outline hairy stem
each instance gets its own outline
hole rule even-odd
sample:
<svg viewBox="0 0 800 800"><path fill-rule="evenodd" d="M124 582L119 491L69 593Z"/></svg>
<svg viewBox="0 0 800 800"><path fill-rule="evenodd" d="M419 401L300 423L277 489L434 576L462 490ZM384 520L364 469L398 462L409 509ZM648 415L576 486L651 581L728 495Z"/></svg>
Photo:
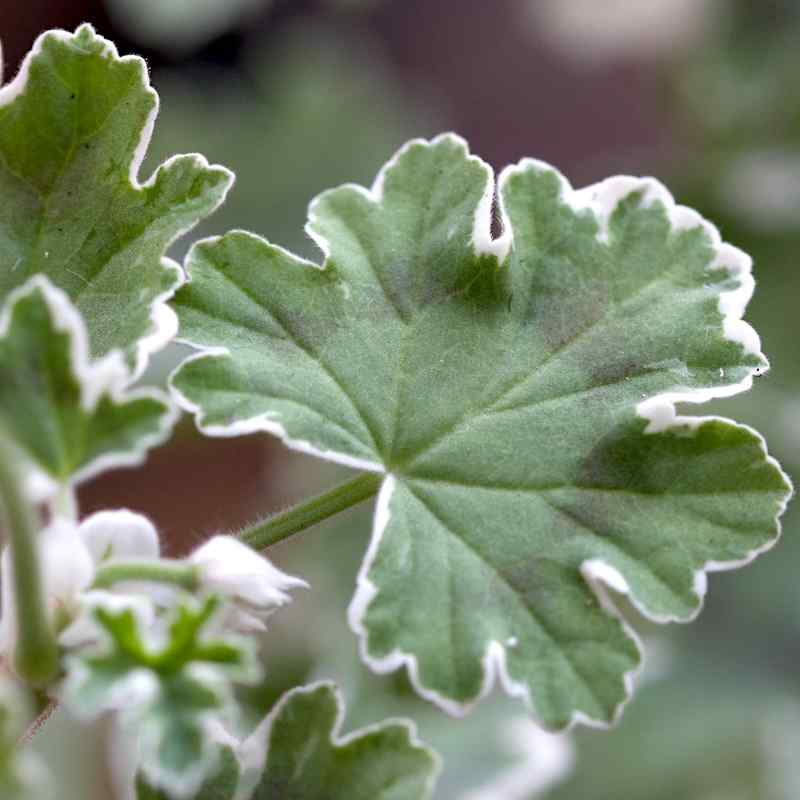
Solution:
<svg viewBox="0 0 800 800"><path fill-rule="evenodd" d="M28 745L41 730L45 727L47 723L58 708L58 701L50 699L42 710L30 724L18 743L21 746Z"/></svg>
<svg viewBox="0 0 800 800"><path fill-rule="evenodd" d="M195 591L199 585L198 570L193 565L178 561L162 559L160 560L141 560L119 561L100 566L96 572L92 588L97 589L108 588L120 582L137 581L175 585L190 591Z"/></svg>
<svg viewBox="0 0 800 800"><path fill-rule="evenodd" d="M350 480L283 512L276 514L245 529L239 533L239 538L245 543L258 550L262 550L312 526L373 496L378 492L384 476L377 473L365 472Z"/></svg>
<svg viewBox="0 0 800 800"><path fill-rule="evenodd" d="M57 675L59 658L57 642L47 614L37 539L40 525L36 513L22 491L17 455L8 443L0 440L0 497L2 501L4 526L7 536L13 570L17 636L10 662L18 675L32 686L45 686Z"/></svg>

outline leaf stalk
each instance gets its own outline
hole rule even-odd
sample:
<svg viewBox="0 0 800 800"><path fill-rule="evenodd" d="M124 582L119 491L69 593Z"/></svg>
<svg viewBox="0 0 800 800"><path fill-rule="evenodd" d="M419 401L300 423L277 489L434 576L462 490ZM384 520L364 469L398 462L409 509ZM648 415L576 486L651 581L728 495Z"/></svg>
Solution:
<svg viewBox="0 0 800 800"><path fill-rule="evenodd" d="M364 472L356 477L282 512L270 516L239 532L238 536L245 543L257 550L263 550L340 512L356 505L376 495L384 478L382 473Z"/></svg>
<svg viewBox="0 0 800 800"><path fill-rule="evenodd" d="M121 582L136 581L174 585L192 592L199 588L199 572L195 566L176 560L161 559L159 560L141 560L117 561L100 566L97 571L92 585L92 589L104 589L109 588Z"/></svg>

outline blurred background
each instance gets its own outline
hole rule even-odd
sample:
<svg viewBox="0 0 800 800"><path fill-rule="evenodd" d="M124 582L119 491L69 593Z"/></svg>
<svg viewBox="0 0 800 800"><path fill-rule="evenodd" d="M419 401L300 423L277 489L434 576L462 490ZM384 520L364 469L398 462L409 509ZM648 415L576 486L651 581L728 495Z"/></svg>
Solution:
<svg viewBox="0 0 800 800"><path fill-rule="evenodd" d="M169 154L196 150L236 171L238 179L225 207L174 249L180 259L192 238L243 226L312 258L320 257L303 233L307 202L319 191L347 180L369 184L382 163L408 138L455 129L496 169L527 155L555 163L578 187L615 173L652 174L721 227L723 237L754 256L758 289L747 316L760 333L773 369L748 395L717 403L713 410L758 427L788 472L800 480L800 5L793 0L26 0L1 0L0 25L8 81L39 31L90 21L123 51L145 55L163 104L142 178ZM784 537L778 547L741 572L712 575L705 611L694 625L657 628L635 619L649 655L640 690L613 733L579 730L564 738L541 735L517 705L494 695L464 722L455 722L413 697L402 675L374 677L357 663L355 638L346 628L345 613L370 527L367 507L304 534L271 554L282 568L307 578L314 587L278 616L263 644L269 678L250 695L254 721L284 688L321 676L338 679L348 699L347 729L395 714L410 715L446 759L438 800L612 800L798 800L800 792L800 506L796 503L784 519ZM169 443L153 454L145 468L108 474L81 491L82 510L127 506L156 520L172 553L179 554L221 527L232 528L343 479L342 470L287 451L266 436L204 441L186 420ZM106 800L120 796L112 787L116 758L103 758L104 730L96 731L96 746L66 735L68 721L59 718L38 741L57 774L71 777L59 787L59 800ZM172 349L158 359L146 380L160 383L182 354Z"/></svg>

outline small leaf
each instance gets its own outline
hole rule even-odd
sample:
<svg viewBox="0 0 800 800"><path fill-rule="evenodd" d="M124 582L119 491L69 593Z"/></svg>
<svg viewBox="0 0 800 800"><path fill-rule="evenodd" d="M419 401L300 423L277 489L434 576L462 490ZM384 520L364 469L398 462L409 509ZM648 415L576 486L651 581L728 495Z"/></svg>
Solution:
<svg viewBox="0 0 800 800"><path fill-rule="evenodd" d="M177 156L160 166L147 182L140 184L137 177L157 114L158 97L149 84L145 63L140 57L119 57L113 44L97 35L90 25L83 25L73 34L55 29L40 36L15 79L0 92L0 301L34 274L43 274L67 293L87 322L91 355L97 358L119 348L138 374L146 365L148 355L163 346L174 333L174 317L165 302L181 281L179 267L162 256L169 244L221 204L232 177L223 167L212 167L199 155Z"/></svg>
<svg viewBox="0 0 800 800"><path fill-rule="evenodd" d="M675 402L699 402L745 390L766 366L755 332L740 318L753 287L748 256L719 240L718 231L694 212L676 205L665 188L652 179L614 178L578 191L546 164L527 160L503 172L497 189L505 233L491 240L493 172L451 134L430 142L412 141L384 168L371 191L350 185L324 193L312 203L308 231L327 255L323 269L249 234L236 232L198 244L186 259L190 282L174 298L186 341L215 351L194 356L175 374L173 387L206 434L231 436L264 429L281 437L289 446L351 466L385 472L370 546L350 611L350 624L361 638L362 657L380 673L406 665L417 691L452 713L462 714L500 678L507 691L525 699L547 726L560 728L577 719L608 725L629 695L631 674L641 661L638 644L607 598L605 587L628 593L642 611L657 620L688 620L698 612L705 590L705 571L739 566L774 544L790 485L756 433L722 419L676 417Z"/></svg>
<svg viewBox="0 0 800 800"><path fill-rule="evenodd" d="M141 463L147 449L163 441L170 432L176 417L175 411L162 393L151 390L122 391L129 374L119 359L109 358L90 366L84 324L65 294L51 285L43 276L37 276L10 296L0 321L0 432L11 439L32 465L57 484L77 483L112 467Z"/></svg>
<svg viewBox="0 0 800 800"><path fill-rule="evenodd" d="M154 643L151 631L163 629L162 620L154 620L147 603L116 598L95 591L95 618L106 634L107 646L96 653L69 658L65 696L73 712L84 718L91 718L107 710L120 710L133 719L139 733L142 774L150 785L163 790L171 797L184 797L199 789L208 778L217 773L219 750L206 731L209 722L232 715L234 710L230 689L231 681L251 682L259 676L252 643L232 637L210 638L208 630L219 601L212 597L201 606L185 603L178 607L161 641Z"/></svg>
<svg viewBox="0 0 800 800"><path fill-rule="evenodd" d="M340 737L339 731L344 713L343 701L331 683L319 683L290 691L281 699L244 747L248 749L260 742L267 749L264 772L251 800L422 800L429 797L438 771L438 760L434 753L417 741L412 724L401 720L387 722Z"/></svg>
<svg viewBox="0 0 800 800"><path fill-rule="evenodd" d="M191 800L234 800L241 772L239 762L231 747L227 746L220 749L219 758L219 766L215 775L207 780L196 793L192 795ZM136 800L168 800L169 795L151 786L143 774L139 773L136 779Z"/></svg>

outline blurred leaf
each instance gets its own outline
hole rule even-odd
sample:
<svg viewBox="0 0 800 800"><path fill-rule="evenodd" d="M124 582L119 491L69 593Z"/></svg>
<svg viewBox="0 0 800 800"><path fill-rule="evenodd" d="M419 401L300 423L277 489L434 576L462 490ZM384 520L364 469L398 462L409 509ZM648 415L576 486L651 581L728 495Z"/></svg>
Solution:
<svg viewBox="0 0 800 800"><path fill-rule="evenodd" d="M157 48L174 57L196 49L240 23L254 12L270 5L270 0L105 0L113 20L131 36L144 45Z"/></svg>
<svg viewBox="0 0 800 800"><path fill-rule="evenodd" d="M219 753L219 767L215 775L207 780L197 792L192 795L192 800L234 800L240 777L240 768L239 763L231 747L222 747ZM136 778L136 800L169 800L169 795L152 787L141 772Z"/></svg>
<svg viewBox="0 0 800 800"><path fill-rule="evenodd" d="M646 687L612 736L602 736L587 731L579 734L577 767L572 776L545 796L549 800L759 800L796 800L800 791L800 768L796 755L800 739L800 711L796 697L778 685L751 681L723 660L715 660L697 658L694 670L683 670L666 682Z"/></svg>
<svg viewBox="0 0 800 800"><path fill-rule="evenodd" d="M344 713L343 702L331 683L321 683L293 690L283 697L253 736L266 749L266 761L263 774L253 796L253 800L412 800L428 798L438 769L435 754L416 740L413 728L409 724L399 720L385 723L341 737L339 731Z"/></svg>
<svg viewBox="0 0 800 800"><path fill-rule="evenodd" d="M169 434L176 415L164 396L154 391L139 390L125 393L120 386L128 380L128 374L121 361L90 364L85 325L66 295L52 286L46 278L37 277L13 293L0 320L0 431L14 442L27 459L54 481L63 484L81 481L111 467L141 462L148 448L163 441Z"/></svg>
<svg viewBox="0 0 800 800"><path fill-rule="evenodd" d="M173 319L163 303L181 281L178 265L163 259L164 248L220 204L232 179L228 170L209 166L200 155L178 156L163 164L143 186L137 182L137 172L149 140L158 98L149 85L144 61L136 57L119 58L113 45L84 24L75 34L54 30L39 37L16 79L0 91L0 292L0 299L35 274L43 274L68 294L86 321L92 357L99 357L119 348L140 372L150 352L162 347L174 332Z"/></svg>
<svg viewBox="0 0 800 800"><path fill-rule="evenodd" d="M197 790L217 769L218 748L207 733L208 721L230 716L232 701L229 684L231 680L249 681L257 676L253 652L248 642L233 638L210 638L206 630L219 602L213 597L197 608L187 604L180 605L166 632L165 642L158 647L150 643L145 632L153 628L153 622L131 607L116 610L99 605L95 610L97 622L107 635L107 646L96 654L72 657L69 662L66 698L71 710L84 717L92 717L108 710L122 710L136 720L140 741L140 769L148 782L172 796L185 796Z"/></svg>

